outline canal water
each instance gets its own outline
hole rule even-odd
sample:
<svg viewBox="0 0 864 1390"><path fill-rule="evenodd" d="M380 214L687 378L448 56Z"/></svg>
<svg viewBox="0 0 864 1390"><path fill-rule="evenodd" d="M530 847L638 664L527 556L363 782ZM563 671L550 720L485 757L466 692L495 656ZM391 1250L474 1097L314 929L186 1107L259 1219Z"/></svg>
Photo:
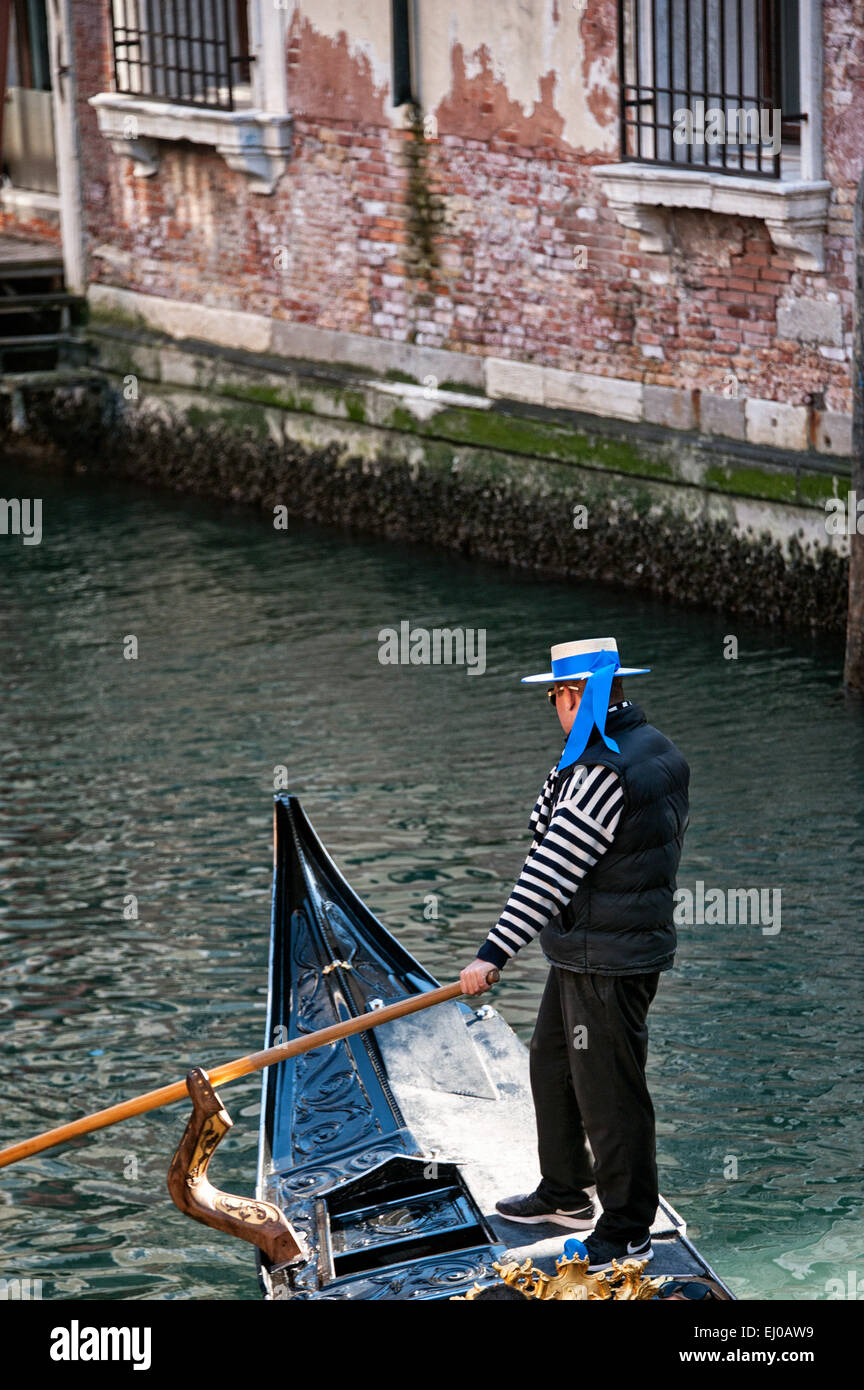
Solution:
<svg viewBox="0 0 864 1390"><path fill-rule="evenodd" d="M280 767L351 884L440 980L454 979L494 922L528 848L527 816L562 739L543 692L520 687L518 676L545 669L552 641L614 633L625 662L654 668L627 688L692 764L692 813L678 882L696 895L758 888L772 908L762 921L682 925L676 969L665 974L651 1015L650 1077L657 1113L661 1189L685 1217L702 1252L742 1298L821 1300L864 1275L861 1168L864 938L861 895L864 722L838 691L843 656L837 645L685 611L584 583L547 582L433 553L306 527L277 532L260 514L83 478L68 479L0 465L0 495L43 498L42 543L0 535L0 856L0 927L3 1144L264 1044L274 770ZM164 1178L186 1114L172 1106L0 1172L0 1276L40 1281L43 1299L257 1298L253 1249L184 1219L168 1201ZM379 631L401 623L485 631L485 668L381 664ZM254 1185L260 1079L254 1077L225 1092L236 1126L221 1148L215 1180L243 1192ZM507 968L495 1004L527 1042L547 969L536 944Z"/></svg>

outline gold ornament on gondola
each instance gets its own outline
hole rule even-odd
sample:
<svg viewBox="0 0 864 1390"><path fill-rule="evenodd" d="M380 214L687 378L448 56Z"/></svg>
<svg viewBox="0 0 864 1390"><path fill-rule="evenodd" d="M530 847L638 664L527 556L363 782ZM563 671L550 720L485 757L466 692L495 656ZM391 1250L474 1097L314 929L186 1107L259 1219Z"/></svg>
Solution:
<svg viewBox="0 0 864 1390"><path fill-rule="evenodd" d="M645 1261L612 1261L612 1270L589 1274L587 1257L568 1259L562 1256L556 1261L557 1273L552 1276L534 1268L531 1258L527 1258L520 1264L514 1260L505 1264L493 1261L493 1268L504 1283L528 1298L565 1301L618 1299L623 1300L646 1300L655 1299L664 1279L644 1277ZM485 1289L476 1283L467 1294L454 1296L451 1301L475 1300Z"/></svg>

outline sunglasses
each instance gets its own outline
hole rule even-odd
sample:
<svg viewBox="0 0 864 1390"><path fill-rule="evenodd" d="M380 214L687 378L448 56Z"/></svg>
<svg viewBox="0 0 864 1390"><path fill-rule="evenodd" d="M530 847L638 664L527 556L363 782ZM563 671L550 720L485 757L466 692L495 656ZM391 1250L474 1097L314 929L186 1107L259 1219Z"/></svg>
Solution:
<svg viewBox="0 0 864 1390"><path fill-rule="evenodd" d="M578 690L578 687L573 685L563 685L551 686L547 689L547 698L551 706L556 705L558 691L565 689L573 689Z"/></svg>

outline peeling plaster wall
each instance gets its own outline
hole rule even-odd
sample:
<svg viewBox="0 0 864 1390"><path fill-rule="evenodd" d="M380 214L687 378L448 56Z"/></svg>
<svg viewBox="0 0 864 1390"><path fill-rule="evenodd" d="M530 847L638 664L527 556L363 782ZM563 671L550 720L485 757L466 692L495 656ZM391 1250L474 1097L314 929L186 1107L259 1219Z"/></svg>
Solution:
<svg viewBox="0 0 864 1390"><path fill-rule="evenodd" d="M315 0L315 4L295 5L288 26L288 59L289 105L292 112L307 117L320 117L330 120L369 121L378 124L401 124L398 111L391 106L391 0Z"/></svg>
<svg viewBox="0 0 864 1390"><path fill-rule="evenodd" d="M424 112L436 116L440 133L487 140L503 129L515 130L526 145L551 140L569 149L613 153L617 142L617 64L614 22L596 7L586 12L570 0L473 0L468 4L420 2L415 44L417 97ZM401 124L400 114L390 104L391 5L388 0L309 0L293 9L290 22L291 75L288 92L292 111L350 119L363 115Z"/></svg>
<svg viewBox="0 0 864 1390"><path fill-rule="evenodd" d="M417 47L419 99L424 110L436 114L440 133L488 140L507 128L517 133L519 143L529 145L547 142L577 150L613 153L617 144L616 105L617 78L614 33L596 22L588 22L571 0L510 0L474 0L469 4L435 4L424 11Z"/></svg>
<svg viewBox="0 0 864 1390"><path fill-rule="evenodd" d="M294 121L292 158L272 197L258 194L211 149L184 143L164 144L159 173L140 179L100 135L87 97L110 86L109 0L75 0L83 186L93 280L148 294L329 330L685 391L769 401L848 417L851 407L851 340L854 303L852 220L855 187L864 162L864 0L823 0L825 175L833 184L824 273L802 271L772 244L763 221L690 210L674 212L669 252L649 254L604 201L593 167L617 159L616 0L416 0L418 93L433 139L405 129L405 110L392 107L390 0L305 0L285 13L288 98Z"/></svg>

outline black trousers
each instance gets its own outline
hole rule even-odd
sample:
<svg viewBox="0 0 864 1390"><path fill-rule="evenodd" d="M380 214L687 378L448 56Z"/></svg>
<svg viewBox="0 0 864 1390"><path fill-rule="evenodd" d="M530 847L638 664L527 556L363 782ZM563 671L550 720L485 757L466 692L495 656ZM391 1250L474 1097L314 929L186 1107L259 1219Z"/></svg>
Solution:
<svg viewBox="0 0 864 1390"><path fill-rule="evenodd" d="M654 1220L658 1201L654 1112L645 1077L648 1035L646 1017L659 983L659 973L614 976L575 972L552 965L540 1006L530 1049L530 1073L537 1125L541 1182L537 1192L560 1208L579 1208L589 1200L587 1189L595 1184L603 1212L595 1231L600 1238L617 1242L644 1240Z"/></svg>

